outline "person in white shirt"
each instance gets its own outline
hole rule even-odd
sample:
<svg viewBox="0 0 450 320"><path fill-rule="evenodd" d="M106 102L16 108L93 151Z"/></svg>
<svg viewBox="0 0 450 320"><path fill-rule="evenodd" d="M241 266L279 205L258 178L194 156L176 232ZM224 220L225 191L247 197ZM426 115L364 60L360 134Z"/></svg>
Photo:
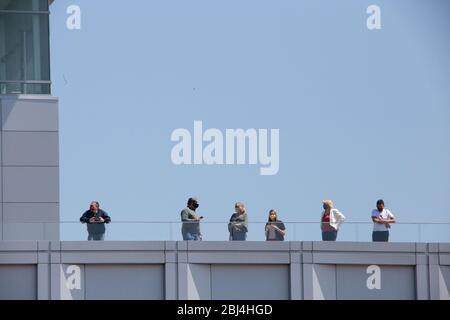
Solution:
<svg viewBox="0 0 450 320"><path fill-rule="evenodd" d="M372 237L373 242L389 242L389 233L390 225L396 222L394 215L387 209L385 207L384 201L381 199L377 201L377 209L372 210L372 221L374 222L374 226L373 230Z"/></svg>
<svg viewBox="0 0 450 320"><path fill-rule="evenodd" d="M340 225L345 221L345 217L338 209L334 208L333 202L330 200L323 200L323 208L324 210L321 215L321 225L320 223L322 234L322 241L336 241Z"/></svg>

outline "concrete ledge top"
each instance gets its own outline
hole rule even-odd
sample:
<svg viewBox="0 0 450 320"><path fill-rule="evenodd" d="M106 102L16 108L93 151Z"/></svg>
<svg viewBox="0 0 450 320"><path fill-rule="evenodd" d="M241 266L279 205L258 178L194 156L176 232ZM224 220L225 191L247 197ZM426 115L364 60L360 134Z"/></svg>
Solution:
<svg viewBox="0 0 450 320"><path fill-rule="evenodd" d="M187 242L187 249L190 251L207 251L211 250L218 251L216 250L223 251L290 251L290 242L270 242L235 241L233 242L215 241L203 242Z"/></svg>
<svg viewBox="0 0 450 320"><path fill-rule="evenodd" d="M214 251L243 252L264 252L333 253L337 254L342 253L374 252L379 253L404 253L441 254L450 254L450 243L383 243L361 242L323 242L319 241L315 242L307 241L302 242L298 241L273 242L257 241L202 241L198 242L194 241L79 241L46 241L42 240L38 241L31 240L27 241L7 240L0 242L0 251L119 251L187 251L191 252Z"/></svg>
<svg viewBox="0 0 450 320"><path fill-rule="evenodd" d="M384 243L362 242L313 242L312 247L313 251L334 251L357 252L409 252L413 253L416 252L416 243Z"/></svg>
<svg viewBox="0 0 450 320"><path fill-rule="evenodd" d="M45 94L3 94L1 95L0 96L0 100L25 100L46 101L51 101L53 102L58 101L58 98L54 96Z"/></svg>
<svg viewBox="0 0 450 320"><path fill-rule="evenodd" d="M439 252L442 253L450 253L450 243L439 243Z"/></svg>
<svg viewBox="0 0 450 320"><path fill-rule="evenodd" d="M63 251L67 250L68 251L122 251L126 250L135 251L165 251L165 241L61 241L61 250Z"/></svg>
<svg viewBox="0 0 450 320"><path fill-rule="evenodd" d="M416 252L424 253L427 252L428 248L428 244L426 243L416 243Z"/></svg>
<svg viewBox="0 0 450 320"><path fill-rule="evenodd" d="M7 241L0 241L0 251L37 251L38 249L38 241L19 241L9 240L11 241L5 240Z"/></svg>

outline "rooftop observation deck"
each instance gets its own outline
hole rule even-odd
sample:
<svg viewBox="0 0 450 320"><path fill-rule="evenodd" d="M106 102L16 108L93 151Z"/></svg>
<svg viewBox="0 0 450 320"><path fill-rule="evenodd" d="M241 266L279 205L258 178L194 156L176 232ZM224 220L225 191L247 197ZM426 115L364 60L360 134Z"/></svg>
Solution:
<svg viewBox="0 0 450 320"><path fill-rule="evenodd" d="M450 243L397 243L289 241L277 242L248 241L244 242L214 241L190 242L176 241L0 241L0 299L180 299L225 299L299 300L323 299L450 299Z"/></svg>

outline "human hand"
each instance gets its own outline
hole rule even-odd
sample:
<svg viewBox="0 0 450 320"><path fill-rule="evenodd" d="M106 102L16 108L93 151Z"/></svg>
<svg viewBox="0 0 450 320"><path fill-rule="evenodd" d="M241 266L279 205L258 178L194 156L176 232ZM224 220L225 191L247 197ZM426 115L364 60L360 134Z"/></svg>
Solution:
<svg viewBox="0 0 450 320"><path fill-rule="evenodd" d="M98 219L99 222L104 223L105 222L104 218L100 217Z"/></svg>
<svg viewBox="0 0 450 320"><path fill-rule="evenodd" d="M96 217L91 217L89 220L90 223L94 223L96 221L95 218Z"/></svg>

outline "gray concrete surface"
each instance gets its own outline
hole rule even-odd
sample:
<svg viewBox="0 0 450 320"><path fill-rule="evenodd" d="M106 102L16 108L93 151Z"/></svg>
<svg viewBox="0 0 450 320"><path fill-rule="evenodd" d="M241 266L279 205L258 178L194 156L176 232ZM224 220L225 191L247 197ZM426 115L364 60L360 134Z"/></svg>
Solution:
<svg viewBox="0 0 450 320"><path fill-rule="evenodd" d="M0 95L0 119L1 123L0 138L0 168L0 240L59 240L59 157L58 124L58 99L48 95Z"/></svg>
<svg viewBox="0 0 450 320"><path fill-rule="evenodd" d="M225 300L258 299L266 300L335 299L450 299L450 245L446 243L377 243L343 242L330 243L318 242L217 242L130 241L81 242L56 241L0 241L0 299L169 299L198 300L221 299Z"/></svg>

